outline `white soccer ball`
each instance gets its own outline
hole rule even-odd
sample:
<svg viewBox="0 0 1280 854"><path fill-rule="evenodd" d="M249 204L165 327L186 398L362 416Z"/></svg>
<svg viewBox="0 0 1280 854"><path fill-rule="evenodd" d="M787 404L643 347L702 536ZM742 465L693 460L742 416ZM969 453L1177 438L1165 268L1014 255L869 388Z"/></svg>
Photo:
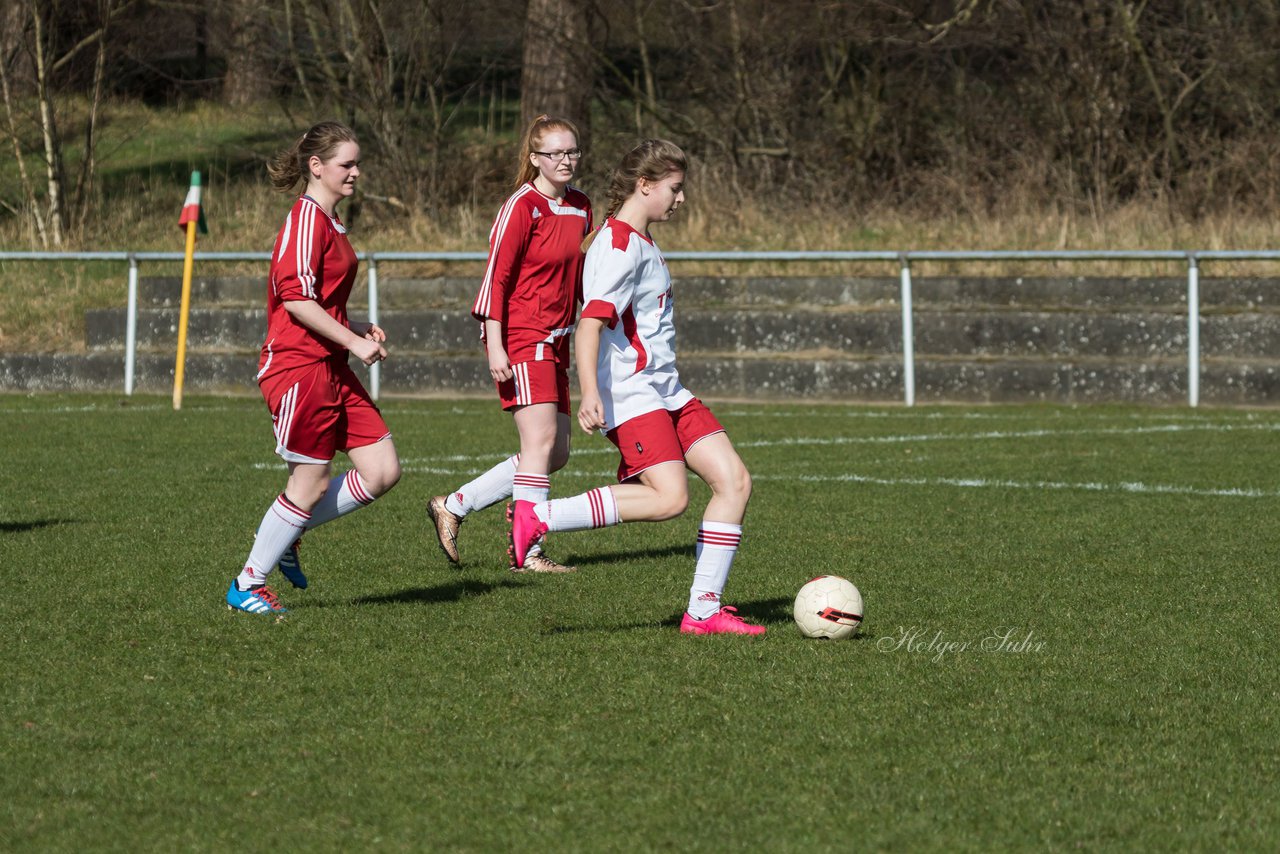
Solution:
<svg viewBox="0 0 1280 854"><path fill-rule="evenodd" d="M856 634L863 620L863 600L858 588L846 579L832 575L823 575L810 580L800 589L795 600L793 615L800 632L806 637L832 640L848 638Z"/></svg>

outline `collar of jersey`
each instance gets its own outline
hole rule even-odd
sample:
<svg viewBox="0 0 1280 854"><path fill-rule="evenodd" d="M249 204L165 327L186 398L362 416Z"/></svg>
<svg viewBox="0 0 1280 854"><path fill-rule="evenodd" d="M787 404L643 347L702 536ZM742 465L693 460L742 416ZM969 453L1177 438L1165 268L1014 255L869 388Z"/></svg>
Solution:
<svg viewBox="0 0 1280 854"><path fill-rule="evenodd" d="M300 200L308 202L313 205L331 220L336 229L341 233L346 233L346 230L340 219L336 214L329 214L315 199L304 193L300 196Z"/></svg>
<svg viewBox="0 0 1280 854"><path fill-rule="evenodd" d="M544 194L537 187L533 180L529 180L526 185L539 196L554 205L569 207L575 207L568 203L568 194L576 189L571 185L566 185L566 192L565 197L560 199Z"/></svg>
<svg viewBox="0 0 1280 854"><path fill-rule="evenodd" d="M640 232L628 223L614 217L609 217L606 224L612 228L615 224L626 230L636 234L638 237L650 245L654 245L653 239Z"/></svg>

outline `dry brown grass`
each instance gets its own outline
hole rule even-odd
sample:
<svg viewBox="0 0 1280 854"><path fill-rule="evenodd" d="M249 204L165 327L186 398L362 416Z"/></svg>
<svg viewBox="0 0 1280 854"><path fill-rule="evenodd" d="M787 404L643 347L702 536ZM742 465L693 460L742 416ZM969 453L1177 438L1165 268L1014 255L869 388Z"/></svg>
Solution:
<svg viewBox="0 0 1280 854"><path fill-rule="evenodd" d="M1192 220L1161 198L1100 208L1045 197L1042 178L1031 163L1012 188L998 193L944 173L921 177L918 191L905 202L876 197L832 204L827 191L771 197L742 193L718 181L714 169L694 169L687 204L673 223L659 227L658 239L666 250L926 250L1271 249L1280 245L1275 219L1225 204ZM186 186L174 176L191 167L174 162L175 140L190 140L193 161L207 164L206 208L211 229L199 248L212 251L268 251L289 200L269 192L256 165L286 134L292 119L268 112L249 118L207 105L176 121L138 106L118 121L103 150L129 169L120 193L100 206L97 229L63 247L69 250L182 250L181 232L174 226ZM72 351L83 348L84 312L87 308L125 304L126 269L123 264L0 262L0 351ZM365 251L484 251L493 214L505 191L491 179L476 195L478 200L429 217L380 200L395 193L378 183L377 162L365 164L368 194L353 218L353 243ZM1184 265L1173 263L933 263L918 265L915 275L1184 275ZM896 267L885 262L796 264L682 262L679 274L893 275ZM11 215L0 216L0 249L34 249L32 230ZM479 275L476 265L431 264L398 264L383 275ZM1260 262L1206 264L1202 275L1273 275L1276 265ZM262 275L259 265L203 265L199 273ZM143 267L143 275L177 275L179 266L153 263ZM0 165L0 188L6 198L17 198L7 166ZM252 136L233 123L257 122ZM603 198L602 186L585 185L587 191ZM166 169L149 165L167 153Z"/></svg>

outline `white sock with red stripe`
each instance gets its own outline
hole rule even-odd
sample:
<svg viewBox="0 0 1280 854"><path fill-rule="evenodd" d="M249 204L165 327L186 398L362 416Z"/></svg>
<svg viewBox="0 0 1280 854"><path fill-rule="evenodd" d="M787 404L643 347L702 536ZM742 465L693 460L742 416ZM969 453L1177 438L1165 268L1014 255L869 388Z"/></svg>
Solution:
<svg viewBox="0 0 1280 854"><path fill-rule="evenodd" d="M445 507L456 516L463 517L474 511L490 506L512 496L513 481L520 456L514 455L494 466L476 478L460 487L446 498Z"/></svg>
<svg viewBox="0 0 1280 854"><path fill-rule="evenodd" d="M710 521L703 519L698 533L696 551L697 559L695 573L689 596L688 613L695 619L705 619L716 613L721 607L721 598L741 539L742 525Z"/></svg>
<svg viewBox="0 0 1280 854"><path fill-rule="evenodd" d="M535 504L546 502L549 497L549 476L545 475L517 472L513 476L512 499L517 500L529 501ZM540 543L533 543L528 550L528 554L541 554L542 550Z"/></svg>
<svg viewBox="0 0 1280 854"><path fill-rule="evenodd" d="M306 528L311 529L340 517L373 502L375 499L356 470L352 469L342 475L333 476L324 496L311 511L311 516Z"/></svg>
<svg viewBox="0 0 1280 854"><path fill-rule="evenodd" d="M534 507L534 512L542 522L547 523L549 531L572 531L599 528L615 525L620 522L616 500L608 487L601 487L573 497L541 502Z"/></svg>
<svg viewBox="0 0 1280 854"><path fill-rule="evenodd" d="M245 590L252 586L263 584L284 553L302 533L308 525L311 515L295 505L282 493L269 507L258 528L252 549L243 569L236 580L239 590Z"/></svg>
<svg viewBox="0 0 1280 854"><path fill-rule="evenodd" d="M529 501L536 504L548 500L550 487L548 475L517 472L513 475L512 492L512 499Z"/></svg>

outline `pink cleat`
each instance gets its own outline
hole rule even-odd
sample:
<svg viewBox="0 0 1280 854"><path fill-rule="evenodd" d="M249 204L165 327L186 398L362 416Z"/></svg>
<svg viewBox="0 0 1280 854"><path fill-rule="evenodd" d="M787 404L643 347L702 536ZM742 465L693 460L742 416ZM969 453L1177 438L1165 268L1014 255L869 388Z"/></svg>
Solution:
<svg viewBox="0 0 1280 854"><path fill-rule="evenodd" d="M736 615L736 607L725 606L705 620L696 620L687 611L683 616L680 626L681 633L692 634L726 634L761 635L766 632L766 627L749 624Z"/></svg>
<svg viewBox="0 0 1280 854"><path fill-rule="evenodd" d="M539 519L534 511L534 503L526 500L517 500L512 504L508 504L507 517L511 524L509 558L511 567L519 570L524 568L527 555L531 546L539 540L548 530L548 526Z"/></svg>

